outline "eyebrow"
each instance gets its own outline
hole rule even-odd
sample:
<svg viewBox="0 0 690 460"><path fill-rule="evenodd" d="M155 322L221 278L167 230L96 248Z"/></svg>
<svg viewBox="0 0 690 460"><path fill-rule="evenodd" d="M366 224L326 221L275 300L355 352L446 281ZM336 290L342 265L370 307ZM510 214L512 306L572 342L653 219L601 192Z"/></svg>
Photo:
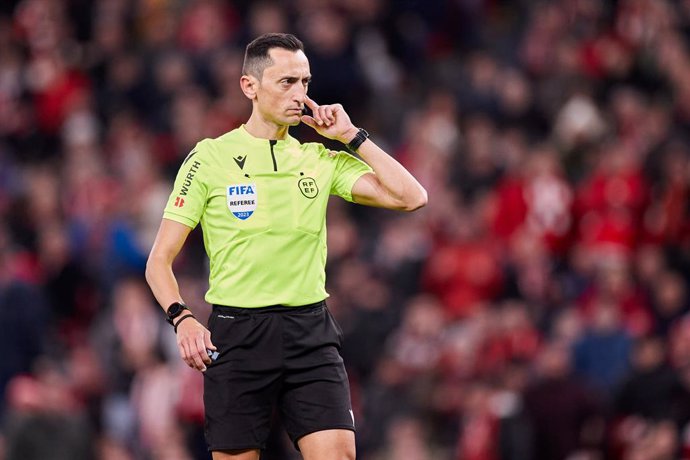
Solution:
<svg viewBox="0 0 690 460"><path fill-rule="evenodd" d="M310 81L312 80L312 76L311 75L305 76L307 77L302 78L292 75L284 75L280 77L279 76L278 81L280 81L285 79L294 80L305 80Z"/></svg>

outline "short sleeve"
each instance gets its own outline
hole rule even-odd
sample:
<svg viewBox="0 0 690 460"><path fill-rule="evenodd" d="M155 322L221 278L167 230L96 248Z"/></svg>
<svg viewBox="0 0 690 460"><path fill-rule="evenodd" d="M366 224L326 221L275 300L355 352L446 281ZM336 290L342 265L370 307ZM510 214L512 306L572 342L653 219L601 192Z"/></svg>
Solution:
<svg viewBox="0 0 690 460"><path fill-rule="evenodd" d="M353 202L352 189L356 181L363 175L372 171L371 167L363 161L344 151L331 152L334 157L336 164L333 181L331 187L330 194L339 196L348 201Z"/></svg>
<svg viewBox="0 0 690 460"><path fill-rule="evenodd" d="M163 213L163 217L183 224L193 228L197 225L205 209L208 193L208 189L204 179L206 166L203 161L200 151L201 147L198 143L185 159L178 172L175 180L174 187Z"/></svg>

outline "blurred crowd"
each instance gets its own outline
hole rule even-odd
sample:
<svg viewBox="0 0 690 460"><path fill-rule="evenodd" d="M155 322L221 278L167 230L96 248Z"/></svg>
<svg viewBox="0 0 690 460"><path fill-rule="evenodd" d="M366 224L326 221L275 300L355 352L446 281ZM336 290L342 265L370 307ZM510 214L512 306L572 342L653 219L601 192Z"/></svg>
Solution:
<svg viewBox="0 0 690 460"><path fill-rule="evenodd" d="M332 199L328 221L330 307L345 332L344 348L358 429L358 457L367 460L658 460L690 458L690 32L690 0L291 0L287 2L199 0L6 0L0 3L0 395L0 459L208 459L203 439L202 378L179 359L174 336L145 284L142 271L178 166L199 139L218 136L244 122L252 109L238 86L244 48L251 39L270 30L296 33L304 42L314 78L309 95L319 103L342 103L353 118L415 175L429 191L429 205L412 215L368 209ZM208 270L200 232L195 229L176 264L182 295L203 320L210 310L203 300ZM268 460L299 459L276 422ZM304 141L319 140L310 128L299 125L290 134Z"/></svg>

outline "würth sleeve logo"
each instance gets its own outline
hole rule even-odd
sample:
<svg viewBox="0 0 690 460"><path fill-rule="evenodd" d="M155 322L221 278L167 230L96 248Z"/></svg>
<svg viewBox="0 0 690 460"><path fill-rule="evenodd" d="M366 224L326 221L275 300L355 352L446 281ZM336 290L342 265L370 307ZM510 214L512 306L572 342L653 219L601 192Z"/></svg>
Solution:
<svg viewBox="0 0 690 460"><path fill-rule="evenodd" d="M186 196L191 186L195 176L198 171L201 164L200 162L195 160L192 164L185 177L180 190L179 195Z"/></svg>
<svg viewBox="0 0 690 460"><path fill-rule="evenodd" d="M227 197L227 205L232 214L237 218L241 220L245 220L251 216L256 209L257 205L257 189L256 184L252 183L247 184L235 184L227 186L226 199Z"/></svg>
<svg viewBox="0 0 690 460"><path fill-rule="evenodd" d="M311 199L315 198L318 194L319 190L317 185L315 179L308 177L304 177L298 180L298 186L302 194L306 197Z"/></svg>

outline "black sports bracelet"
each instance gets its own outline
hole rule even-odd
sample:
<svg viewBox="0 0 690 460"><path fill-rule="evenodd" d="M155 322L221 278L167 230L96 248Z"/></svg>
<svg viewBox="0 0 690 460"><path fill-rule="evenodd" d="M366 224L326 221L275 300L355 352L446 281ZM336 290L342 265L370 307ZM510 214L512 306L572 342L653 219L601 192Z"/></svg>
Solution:
<svg viewBox="0 0 690 460"><path fill-rule="evenodd" d="M184 321L186 319L190 317L194 318L194 315L192 314L188 314L183 316L173 325L174 329L174 332L177 333L177 329L180 323Z"/></svg>
<svg viewBox="0 0 690 460"><path fill-rule="evenodd" d="M364 141L369 138L369 134L364 128L359 128L359 129L355 137L347 144L347 148L353 153L357 151Z"/></svg>

